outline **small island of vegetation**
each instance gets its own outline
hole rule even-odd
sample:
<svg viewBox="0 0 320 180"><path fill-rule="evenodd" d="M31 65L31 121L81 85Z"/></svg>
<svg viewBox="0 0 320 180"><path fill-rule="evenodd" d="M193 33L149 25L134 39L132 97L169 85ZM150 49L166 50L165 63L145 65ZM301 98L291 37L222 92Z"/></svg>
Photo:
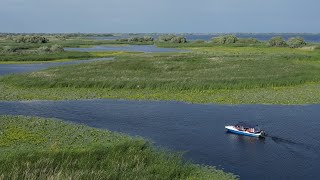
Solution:
<svg viewBox="0 0 320 180"><path fill-rule="evenodd" d="M0 116L0 175L1 179L220 179L218 180L237 179L235 175L218 170L213 167L196 165L182 160L181 155L152 147L150 142L138 137L133 138L123 134L92 128L86 126L67 123L54 119L46 119L34 117L18 116Z"/></svg>

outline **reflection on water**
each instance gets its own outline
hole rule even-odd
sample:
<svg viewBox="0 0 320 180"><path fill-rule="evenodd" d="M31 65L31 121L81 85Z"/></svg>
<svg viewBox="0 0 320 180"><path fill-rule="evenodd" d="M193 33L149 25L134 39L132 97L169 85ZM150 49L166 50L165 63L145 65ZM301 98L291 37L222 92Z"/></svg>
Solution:
<svg viewBox="0 0 320 180"><path fill-rule="evenodd" d="M233 141L233 143L240 143L246 145L247 143L252 144L259 143L263 143L265 142L265 138L258 138L252 137L241 135L239 135L226 131L227 136L230 141Z"/></svg>
<svg viewBox="0 0 320 180"><path fill-rule="evenodd" d="M33 101L11 102L0 102L0 114L11 114L28 115L63 119L67 121L85 124L90 126L142 136L150 139L158 145L185 152L185 157L199 163L217 166L226 170L240 175L242 179L313 179L317 177L320 164L320 124L319 120L320 114L320 105L296 106L285 106L243 105L233 106L189 104L173 102L132 101L118 100L77 100L73 101ZM226 132L224 125L237 123L242 120L257 124L270 135L264 139L237 135Z"/></svg>

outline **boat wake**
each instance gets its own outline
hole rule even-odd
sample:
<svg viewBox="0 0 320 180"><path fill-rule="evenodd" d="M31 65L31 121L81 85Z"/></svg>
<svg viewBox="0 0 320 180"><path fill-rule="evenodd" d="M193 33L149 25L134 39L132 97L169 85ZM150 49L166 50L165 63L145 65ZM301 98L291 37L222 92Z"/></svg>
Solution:
<svg viewBox="0 0 320 180"><path fill-rule="evenodd" d="M295 141L283 138L280 137L267 135L266 137L271 138L272 141L278 144L283 146L287 149L293 153L300 153L302 151L307 151L312 153L313 154L319 154L319 149L313 146L307 144L296 142Z"/></svg>
<svg viewBox="0 0 320 180"><path fill-rule="evenodd" d="M266 137L267 137L271 138L274 142L278 144L282 143L294 145L300 145L298 144L303 145L305 144L300 143L290 140L275 136L266 135Z"/></svg>

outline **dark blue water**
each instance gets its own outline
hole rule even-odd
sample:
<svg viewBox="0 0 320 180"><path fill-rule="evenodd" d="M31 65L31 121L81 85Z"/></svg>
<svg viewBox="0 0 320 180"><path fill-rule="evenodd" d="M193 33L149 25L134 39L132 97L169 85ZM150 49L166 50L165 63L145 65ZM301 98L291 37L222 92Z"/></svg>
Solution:
<svg viewBox="0 0 320 180"><path fill-rule="evenodd" d="M92 52L103 51L117 51L136 52L143 52L147 53L162 52L189 52L186 50L182 50L174 48L160 48L153 45L131 45L117 46L107 45L105 46L96 46L88 48L64 48L65 50L72 51Z"/></svg>
<svg viewBox="0 0 320 180"><path fill-rule="evenodd" d="M199 163L218 166L218 168L237 174L243 179L317 179L320 166L320 105L292 106L286 106L274 105L270 106L262 105L204 105L173 102L132 101L116 100L82 100L78 101L40 101L0 102L0 114L28 115L62 119L95 127L107 129L145 137L150 139L158 145L185 152L185 157ZM232 124L244 120L259 125L270 135L265 140L226 133L224 126L228 124Z"/></svg>
<svg viewBox="0 0 320 180"><path fill-rule="evenodd" d="M23 64L0 64L0 76L3 75L18 73L31 72L40 70L55 66L69 65L83 63L93 62L98 61L111 60L114 58L96 58L98 59L82 60L77 60L65 62L51 62L41 63Z"/></svg>
<svg viewBox="0 0 320 180"><path fill-rule="evenodd" d="M304 38L306 42L320 42L320 34L316 34L296 33L276 33L272 34L264 33L228 33L231 34L235 34L237 37L242 38L255 38L261 41L266 41L270 39L275 36L281 36L287 40L291 37L300 37ZM220 36L221 34L216 33L214 34L181 34L181 36L183 36L187 38L187 40L191 41L198 40L206 40L204 41L210 40L214 37ZM138 36L142 37L145 35L149 35L147 34L141 34L133 35L125 34L121 36L97 37L90 37L94 39L107 40L113 40L123 38L135 37ZM157 35L153 34L154 35L150 35L155 39L156 39L161 35Z"/></svg>

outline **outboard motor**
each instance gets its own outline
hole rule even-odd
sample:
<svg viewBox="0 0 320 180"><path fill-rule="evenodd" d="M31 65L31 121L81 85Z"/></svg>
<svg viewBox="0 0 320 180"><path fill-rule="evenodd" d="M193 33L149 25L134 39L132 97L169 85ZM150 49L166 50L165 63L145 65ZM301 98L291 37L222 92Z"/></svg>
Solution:
<svg viewBox="0 0 320 180"><path fill-rule="evenodd" d="M264 131L259 132L261 133L260 137L263 138L267 135L266 134Z"/></svg>

